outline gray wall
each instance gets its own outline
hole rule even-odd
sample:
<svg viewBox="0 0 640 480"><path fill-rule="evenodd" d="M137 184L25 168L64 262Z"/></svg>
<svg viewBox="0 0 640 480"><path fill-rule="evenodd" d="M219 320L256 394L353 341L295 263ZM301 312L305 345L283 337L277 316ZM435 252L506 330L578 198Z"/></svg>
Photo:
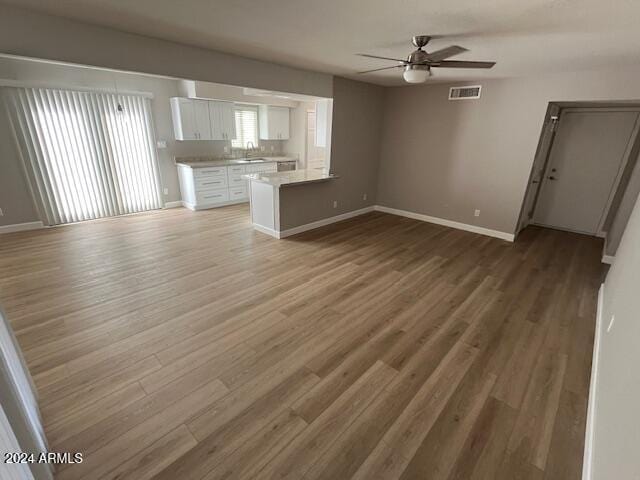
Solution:
<svg viewBox="0 0 640 480"><path fill-rule="evenodd" d="M40 221L31 195L29 191L19 155L8 119L0 100L0 207L3 211L4 216L0 216L0 226Z"/></svg>
<svg viewBox="0 0 640 480"><path fill-rule="evenodd" d="M333 90L334 98L331 149L331 171L341 177L327 182L283 188L280 193L280 223L283 230L362 208L375 204L377 183L379 156L379 140L381 135L384 92L382 87L337 77L334 81ZM338 208L333 208L333 200L338 200ZM366 192L367 200L362 199Z"/></svg>
<svg viewBox="0 0 640 480"><path fill-rule="evenodd" d="M482 81L482 98L474 101L447 101L449 84L408 87L387 88L384 116L378 196L378 204L474 225L509 233L514 233L548 103L552 101L584 101L635 100L640 98L640 73L617 72L605 73L581 72L581 73ZM474 217L474 209L481 209L480 217Z"/></svg>
<svg viewBox="0 0 640 480"><path fill-rule="evenodd" d="M0 4L0 52L28 57L62 61L84 65L89 65L136 72L142 72L211 82L327 97L331 97L332 76L288 67L144 36L132 34L53 16L45 15Z"/></svg>
<svg viewBox="0 0 640 480"><path fill-rule="evenodd" d="M595 403L589 407L594 407L594 427L595 439L593 447L593 479L640 479L640 458L637 453L640 441L640 417L637 412L640 401L640 375L638 371L640 360L640 323L639 319L640 301L638 294L638 282L640 272L640 202L636 202L613 264L605 282L602 308L601 337L597 374ZM614 315L615 320L611 329L606 332Z"/></svg>
<svg viewBox="0 0 640 480"><path fill-rule="evenodd" d="M629 170L628 177L621 179L619 190L619 198L614 199L615 204L612 204L611 211L605 230L607 231L605 250L605 255L615 256L632 211L640 193L640 158L635 154L630 160L626 170ZM628 172L624 172L626 176Z"/></svg>

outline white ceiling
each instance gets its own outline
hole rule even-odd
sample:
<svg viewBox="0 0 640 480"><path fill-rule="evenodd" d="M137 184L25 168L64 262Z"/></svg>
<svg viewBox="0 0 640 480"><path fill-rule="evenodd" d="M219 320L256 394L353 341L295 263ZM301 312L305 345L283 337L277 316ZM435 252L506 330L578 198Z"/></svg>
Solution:
<svg viewBox="0 0 640 480"><path fill-rule="evenodd" d="M497 65L489 71L436 69L431 81L468 80L530 75L539 73L587 70L640 68L640 0L298 0L0 0L13 5L127 31L298 67L346 76L384 85L401 85L400 69L357 77L356 71L387 66L386 62L354 56L361 53L403 58L412 50L411 35L426 34L439 36L426 49L434 50L456 43L471 50L454 59L496 61Z"/></svg>

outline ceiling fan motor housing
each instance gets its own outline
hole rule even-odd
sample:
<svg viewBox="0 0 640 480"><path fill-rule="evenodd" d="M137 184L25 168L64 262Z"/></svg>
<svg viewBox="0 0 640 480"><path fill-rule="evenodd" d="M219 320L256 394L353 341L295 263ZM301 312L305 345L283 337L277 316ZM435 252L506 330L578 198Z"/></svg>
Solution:
<svg viewBox="0 0 640 480"><path fill-rule="evenodd" d="M417 36L413 36L412 38L412 42L417 48L421 48L425 46L430 41L431 37L432 36L424 35L419 35Z"/></svg>
<svg viewBox="0 0 640 480"><path fill-rule="evenodd" d="M423 50L419 49L408 55L407 60L407 62L411 64L426 63L428 60L428 53Z"/></svg>

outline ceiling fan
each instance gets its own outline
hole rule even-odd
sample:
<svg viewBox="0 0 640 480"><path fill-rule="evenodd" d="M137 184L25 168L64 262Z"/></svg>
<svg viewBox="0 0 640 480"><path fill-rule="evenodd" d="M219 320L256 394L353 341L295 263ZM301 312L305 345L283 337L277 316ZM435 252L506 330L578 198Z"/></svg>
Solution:
<svg viewBox="0 0 640 480"><path fill-rule="evenodd" d="M398 65L357 72L362 74L396 68L404 68L403 77L406 82L411 83L424 83L431 74L431 68L492 68L496 62L462 61L448 61L446 59L469 50L459 46L451 46L429 53L422 49L430 41L432 37L427 35L420 35L412 37L412 42L418 49L409 54L406 60L378 56L366 54L356 54L364 57L396 61Z"/></svg>

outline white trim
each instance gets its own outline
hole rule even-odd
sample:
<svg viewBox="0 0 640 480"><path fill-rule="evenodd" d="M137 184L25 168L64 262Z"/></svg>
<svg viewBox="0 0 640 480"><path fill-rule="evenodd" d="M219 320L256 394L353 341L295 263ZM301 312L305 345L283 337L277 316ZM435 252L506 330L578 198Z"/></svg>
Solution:
<svg viewBox="0 0 640 480"><path fill-rule="evenodd" d="M585 435L582 476L582 480L592 480L592 466L594 442L594 432L597 398L597 379L601 338L604 291L605 286L603 283L599 290L598 295L595 334L593 349L591 376L590 380L587 415Z"/></svg>
<svg viewBox="0 0 640 480"><path fill-rule="evenodd" d="M44 225L42 221L38 221L34 222L30 222L0 226L0 234L7 233L23 231L38 229L44 228Z"/></svg>
<svg viewBox="0 0 640 480"><path fill-rule="evenodd" d="M266 234L278 239L282 238L282 233L257 224L253 224L253 228L258 231L262 233Z"/></svg>
<svg viewBox="0 0 640 480"><path fill-rule="evenodd" d="M602 257L601 262L605 264L612 265L615 258L615 257L616 256L603 254Z"/></svg>
<svg viewBox="0 0 640 480"><path fill-rule="evenodd" d="M182 207L184 206L182 201L173 201L169 202L165 202L163 208L166 209L177 208Z"/></svg>
<svg viewBox="0 0 640 480"><path fill-rule="evenodd" d="M515 237L514 233L509 233L490 229L478 226L466 224L454 221L412 212L376 205L373 210L414 219L458 229L480 234L498 238L506 241L513 242Z"/></svg>
<svg viewBox="0 0 640 480"><path fill-rule="evenodd" d="M181 204L175 206L182 206L190 210L195 211L205 210L210 209L228 206L238 204L244 203L248 203L248 199L244 198L246 199L228 201L216 203L198 204L193 204L185 201L177 202L167 202L170 203L177 203ZM172 207L164 207L167 208L174 208Z"/></svg>
<svg viewBox="0 0 640 480"><path fill-rule="evenodd" d="M334 223L344 220L370 212L374 210L374 205L335 216L319 220L314 222L289 229L279 232L279 238L283 238L314 229Z"/></svg>

